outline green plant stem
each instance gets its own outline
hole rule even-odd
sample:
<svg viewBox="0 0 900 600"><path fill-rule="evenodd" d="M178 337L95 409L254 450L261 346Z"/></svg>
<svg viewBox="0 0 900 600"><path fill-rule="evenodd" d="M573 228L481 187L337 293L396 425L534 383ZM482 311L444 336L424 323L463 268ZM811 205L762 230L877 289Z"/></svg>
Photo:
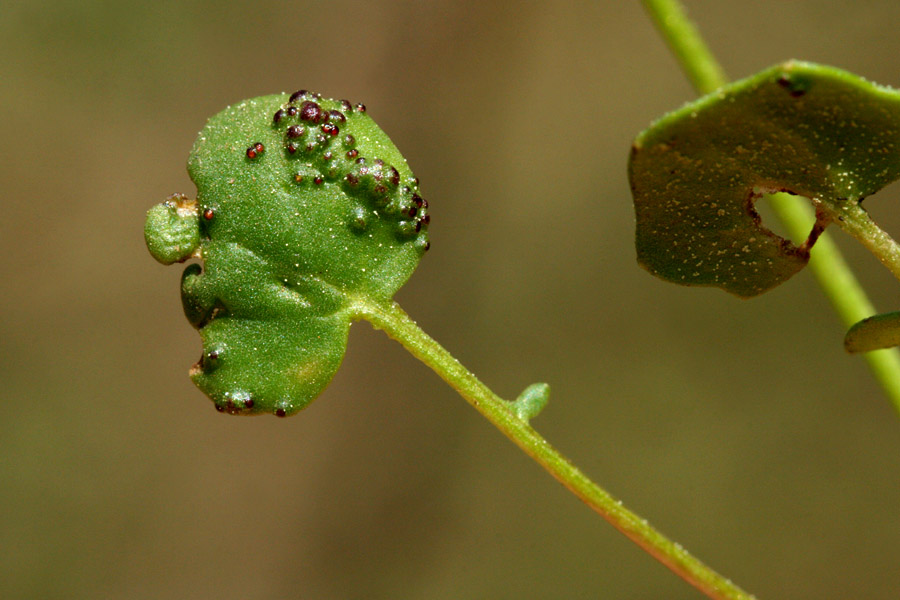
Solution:
<svg viewBox="0 0 900 600"><path fill-rule="evenodd" d="M830 203L824 203L820 204L820 210L824 210L826 215L844 231L855 238L874 255L888 268L895 277L900 281L900 247L895 240L875 223L859 202L847 201L834 206Z"/></svg>
<svg viewBox="0 0 900 600"><path fill-rule="evenodd" d="M814 245L809 266L818 282L845 326L849 327L861 320L875 314L875 309L831 237L823 234ZM875 377L896 409L900 413L900 354L895 348L864 353L864 357ZM808 235L812 218L812 209L802 197L778 193L771 204L793 239L803 239ZM889 254L895 257L893 271L900 279L900 275L895 270L900 263L896 242L892 244L893 249ZM793 204L794 208L786 209L780 204Z"/></svg>
<svg viewBox="0 0 900 600"><path fill-rule="evenodd" d="M695 89L705 94L725 84L727 79L721 67L712 54L693 24L687 17L683 8L677 0L644 0L645 7L672 50Z"/></svg>
<svg viewBox="0 0 900 600"><path fill-rule="evenodd" d="M396 303L380 305L359 301L352 309L358 318L365 319L400 343L412 354L432 369L471 404L478 411L567 488L629 538L678 575L711 598L719 600L750 600L751 596L695 558L680 546L667 538L637 515L630 511L573 465L524 420L515 415L511 403L497 396L433 339L420 329Z"/></svg>
<svg viewBox="0 0 900 600"><path fill-rule="evenodd" d="M687 17L685 10L678 0L641 0L699 94L709 94L727 83L724 73L697 30ZM835 244L824 232L811 250L809 265L824 293L843 322L848 327L854 323L875 313L874 307ZM836 222L862 242L900 279L900 254L895 243L887 243L885 237L891 239L866 216L854 214L854 218ZM896 410L900 413L900 350L890 349L865 353L865 358L876 379ZM777 201L772 203L773 212L788 227L794 227L797 236L802 240L809 232L807 225L799 225L808 222L806 206L790 201Z"/></svg>

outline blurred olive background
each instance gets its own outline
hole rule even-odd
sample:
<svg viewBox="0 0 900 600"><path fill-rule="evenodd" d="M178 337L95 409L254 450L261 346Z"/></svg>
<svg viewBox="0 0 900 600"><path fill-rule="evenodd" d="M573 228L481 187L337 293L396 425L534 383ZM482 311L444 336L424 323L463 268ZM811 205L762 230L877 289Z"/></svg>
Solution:
<svg viewBox="0 0 900 600"><path fill-rule="evenodd" d="M897 598L900 533L900 421L858 358L843 354L842 329L806 271L766 296L743 302L716 290L680 288L652 278L634 263L632 210L625 166L631 139L653 119L695 96L638 2L313 1L309 2L6 0L0 5L0 130L2 137L0 348L4 414L0 430L0 598L307 598L699 598L697 594L571 496L402 348L364 323L353 326L345 364L324 396L293 419L237 418L217 413L186 377L200 350L199 337L181 315L178 267L163 268L148 256L141 237L145 210L174 192L195 193L184 167L193 139L208 117L241 98L302 88L363 102L408 158L432 207L432 248L397 299L419 323L500 394L510 398L534 380L552 383L552 403L533 424L596 480L668 534L760 598ZM793 57L841 66L878 82L900 86L900 4L894 0L689 2L687 6L732 78ZM898 309L897 282L853 244L844 244L881 310ZM889 230L900 231L900 187L893 186L866 203Z"/></svg>

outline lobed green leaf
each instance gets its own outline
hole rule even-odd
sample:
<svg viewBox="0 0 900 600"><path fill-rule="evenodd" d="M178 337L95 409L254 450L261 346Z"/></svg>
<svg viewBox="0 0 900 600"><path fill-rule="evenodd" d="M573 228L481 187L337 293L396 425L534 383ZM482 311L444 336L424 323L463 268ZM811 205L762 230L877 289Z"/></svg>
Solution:
<svg viewBox="0 0 900 600"><path fill-rule="evenodd" d="M328 385L343 359L349 327L359 301L387 303L413 272L428 245L428 206L418 193L418 182L402 155L360 104L324 99L318 95L303 91L250 99L230 107L209 120L194 145L187 168L199 192L191 214L179 215L168 202L149 211L144 235L154 257L166 264L198 255L204 263L188 265L182 278L182 297L186 317L201 333L204 354L191 371L191 379L215 402L217 409L234 414L273 413L283 417L304 408Z"/></svg>

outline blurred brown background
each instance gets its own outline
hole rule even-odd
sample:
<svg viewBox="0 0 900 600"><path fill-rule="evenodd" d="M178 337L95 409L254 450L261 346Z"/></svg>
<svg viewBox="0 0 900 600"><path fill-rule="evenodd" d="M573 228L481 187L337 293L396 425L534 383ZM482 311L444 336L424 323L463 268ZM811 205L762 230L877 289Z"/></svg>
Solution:
<svg viewBox="0 0 900 600"><path fill-rule="evenodd" d="M0 298L0 367L4 413L0 431L0 598L232 599L327 598L699 598L693 591L580 504L399 346L366 324L354 325L344 366L322 398L294 419L236 418L216 413L185 375L200 352L199 338L181 315L178 268L156 265L143 246L144 211L173 192L195 193L183 166L204 119L242 98L303 87L364 103L408 158L432 207L432 248L398 299L419 323L500 394L512 398L530 382L549 381L554 394L535 426L599 482L664 531L761 598L897 598L899 589L900 421L859 360L842 353L842 331L807 272L762 298L742 302L716 290L679 288L654 279L634 264L632 215L625 166L630 140L653 119L695 96L637 2L472 2L468 1L318 2L7 0L0 4L0 151L2 287ZM793 57L841 66L878 82L900 86L900 4L895 0L766 2L688 2L691 12L732 78ZM869 256L845 243L882 310L898 308L897 284ZM897 185L869 202L888 230L900 231Z"/></svg>

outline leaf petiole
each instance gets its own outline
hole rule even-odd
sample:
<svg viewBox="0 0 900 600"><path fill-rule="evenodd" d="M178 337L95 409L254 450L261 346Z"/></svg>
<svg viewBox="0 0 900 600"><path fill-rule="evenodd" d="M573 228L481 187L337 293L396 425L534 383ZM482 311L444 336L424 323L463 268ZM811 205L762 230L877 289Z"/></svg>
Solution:
<svg viewBox="0 0 900 600"><path fill-rule="evenodd" d="M753 597L694 557L681 546L669 539L591 480L567 459L521 417L515 403L504 400L493 392L437 342L427 334L394 302L381 304L358 298L352 308L355 318L366 320L402 345L413 355L434 371L511 440L568 489L625 535L683 579L710 597L719 600L749 600ZM520 399L535 392L535 386L530 386Z"/></svg>
<svg viewBox="0 0 900 600"><path fill-rule="evenodd" d="M825 216L869 250L900 281L900 245L886 232L875 223L859 202L844 202L838 205L827 202L821 202L818 209L825 212Z"/></svg>

